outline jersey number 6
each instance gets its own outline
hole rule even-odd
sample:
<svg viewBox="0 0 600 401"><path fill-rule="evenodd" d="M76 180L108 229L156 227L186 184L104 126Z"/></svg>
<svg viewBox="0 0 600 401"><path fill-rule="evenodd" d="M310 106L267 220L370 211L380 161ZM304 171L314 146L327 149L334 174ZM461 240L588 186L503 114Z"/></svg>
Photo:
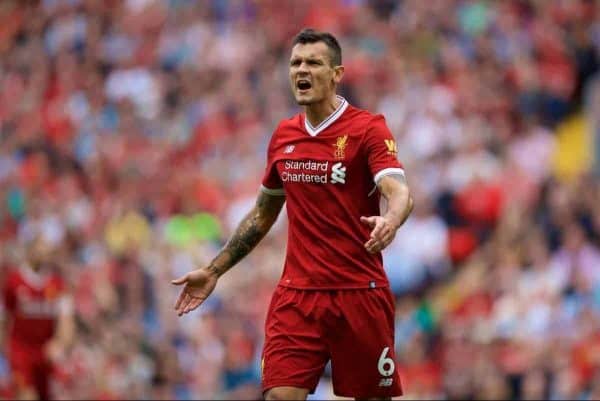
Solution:
<svg viewBox="0 0 600 401"><path fill-rule="evenodd" d="M394 373L395 365L393 359L388 357L387 356L390 347L385 347L382 352L378 361L378 370L381 375L385 377L390 376Z"/></svg>

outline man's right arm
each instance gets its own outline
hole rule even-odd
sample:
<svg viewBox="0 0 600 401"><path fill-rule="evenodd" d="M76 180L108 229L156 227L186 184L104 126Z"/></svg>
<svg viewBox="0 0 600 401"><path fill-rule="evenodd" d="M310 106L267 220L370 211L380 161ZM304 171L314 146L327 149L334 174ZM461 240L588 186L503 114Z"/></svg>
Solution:
<svg viewBox="0 0 600 401"><path fill-rule="evenodd" d="M218 278L242 259L257 245L270 229L276 220L285 201L285 196L273 195L261 191L254 207L245 217L238 226L235 232L224 247L208 266L190 272L178 279L171 281L175 285L185 285L175 304L175 309L180 316L193 310L203 303L215 288Z"/></svg>
<svg viewBox="0 0 600 401"><path fill-rule="evenodd" d="M212 261L206 269L220 276L236 264L254 249L254 248L268 232L276 220L285 202L285 196L276 196L260 191L258 198L254 207L244 218L240 223L232 236L217 256Z"/></svg>

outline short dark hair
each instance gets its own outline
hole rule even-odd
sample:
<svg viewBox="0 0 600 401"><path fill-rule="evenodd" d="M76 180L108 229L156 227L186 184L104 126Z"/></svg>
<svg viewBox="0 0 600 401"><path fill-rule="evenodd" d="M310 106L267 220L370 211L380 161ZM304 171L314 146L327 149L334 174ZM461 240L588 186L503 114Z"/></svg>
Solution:
<svg viewBox="0 0 600 401"><path fill-rule="evenodd" d="M331 33L318 31L312 28L305 28L295 36L292 46L298 44L302 44L322 42L326 44L330 51L331 55L330 59L333 66L338 66L342 64L342 51L338 41Z"/></svg>

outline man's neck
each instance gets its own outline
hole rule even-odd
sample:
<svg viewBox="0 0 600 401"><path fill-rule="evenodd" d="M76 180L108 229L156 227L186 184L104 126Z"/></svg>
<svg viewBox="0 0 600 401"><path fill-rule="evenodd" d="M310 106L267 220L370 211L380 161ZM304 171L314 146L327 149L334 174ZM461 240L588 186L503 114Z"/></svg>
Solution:
<svg viewBox="0 0 600 401"><path fill-rule="evenodd" d="M335 94L331 97L326 99L321 102L312 104L305 106L306 117L308 121L312 127L316 127L323 121L333 113L339 106L341 102L339 98Z"/></svg>

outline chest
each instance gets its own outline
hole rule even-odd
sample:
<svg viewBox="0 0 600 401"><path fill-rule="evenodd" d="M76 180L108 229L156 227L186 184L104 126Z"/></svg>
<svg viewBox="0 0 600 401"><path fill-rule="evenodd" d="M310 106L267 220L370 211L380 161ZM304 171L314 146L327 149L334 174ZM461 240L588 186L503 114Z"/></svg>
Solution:
<svg viewBox="0 0 600 401"><path fill-rule="evenodd" d="M344 186L359 180L365 165L365 158L361 150L361 142L360 137L349 132L342 131L332 135L311 137L306 135L287 138L281 142L276 150L276 168L281 180L285 186L303 184Z"/></svg>
<svg viewBox="0 0 600 401"><path fill-rule="evenodd" d="M18 283L14 290L16 305L16 311L24 317L33 318L52 318L58 314L59 287L52 280L39 286L31 286L24 282Z"/></svg>
<svg viewBox="0 0 600 401"><path fill-rule="evenodd" d="M312 136L299 132L295 132L280 139L276 151L277 156L282 159L290 159L295 160L310 159L334 162L350 162L360 155L361 136L352 133L347 130L338 130L334 133L331 133Z"/></svg>

